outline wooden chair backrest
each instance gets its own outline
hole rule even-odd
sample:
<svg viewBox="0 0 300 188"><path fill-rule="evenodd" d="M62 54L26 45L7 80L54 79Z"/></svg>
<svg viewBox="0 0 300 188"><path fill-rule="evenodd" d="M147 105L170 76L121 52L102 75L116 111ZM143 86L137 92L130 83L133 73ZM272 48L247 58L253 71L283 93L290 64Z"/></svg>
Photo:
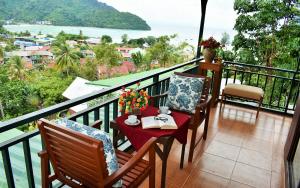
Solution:
<svg viewBox="0 0 300 188"><path fill-rule="evenodd" d="M207 100L209 94L211 83L211 78L204 76L194 74L190 74L186 73L175 72L174 74L176 75L188 77L202 78L204 79L204 83L201 96L201 101Z"/></svg>
<svg viewBox="0 0 300 188"><path fill-rule="evenodd" d="M55 124L45 119L41 119L38 124L39 129L43 140L44 141L46 150L49 156L50 161L53 167L55 174L59 180L68 185L72 187L103 187L103 179L108 176L104 154L103 147L103 143L100 141L64 127L55 125Z"/></svg>

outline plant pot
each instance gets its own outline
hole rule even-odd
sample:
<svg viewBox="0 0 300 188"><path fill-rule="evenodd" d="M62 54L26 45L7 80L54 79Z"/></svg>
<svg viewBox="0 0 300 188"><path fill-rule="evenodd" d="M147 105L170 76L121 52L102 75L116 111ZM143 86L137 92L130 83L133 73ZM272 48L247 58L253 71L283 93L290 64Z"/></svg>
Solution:
<svg viewBox="0 0 300 188"><path fill-rule="evenodd" d="M203 51L203 54L205 62L207 62L212 63L212 62L214 59L216 55L216 53L215 49L207 48L206 47Z"/></svg>
<svg viewBox="0 0 300 188"><path fill-rule="evenodd" d="M138 115L136 116L141 115L141 109L139 108L133 108L131 114L134 115Z"/></svg>
<svg viewBox="0 0 300 188"><path fill-rule="evenodd" d="M141 109L139 108L133 108L132 111L129 112L128 115L134 115L138 116L141 115ZM124 115L125 114L125 110L122 110L121 113L121 115Z"/></svg>

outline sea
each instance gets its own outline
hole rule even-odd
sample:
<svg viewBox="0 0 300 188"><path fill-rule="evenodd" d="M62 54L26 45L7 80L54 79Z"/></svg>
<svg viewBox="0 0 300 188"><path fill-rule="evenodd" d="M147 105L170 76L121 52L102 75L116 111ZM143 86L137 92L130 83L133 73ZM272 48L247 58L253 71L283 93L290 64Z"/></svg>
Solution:
<svg viewBox="0 0 300 188"><path fill-rule="evenodd" d="M199 30L199 26L193 25L179 25L159 23L160 24L151 24L151 30L147 31L138 30L116 29L103 28L91 27L67 26L41 25L24 24L14 25L3 25L6 29L12 32L23 32L27 30L31 33L36 34L40 32L43 34L57 35L59 32L63 31L70 34L79 34L81 30L84 35L93 38L98 38L103 35L107 35L112 36L113 42L117 43L121 42L121 37L124 33L128 35L129 39L133 39L150 36L154 36L156 37L164 35L170 35L177 34L177 38L173 42L175 43L186 42L190 44L196 48L198 41ZM220 40L222 35L227 30L222 28L205 28L204 33L204 38L212 36ZM229 29L229 35L231 32Z"/></svg>

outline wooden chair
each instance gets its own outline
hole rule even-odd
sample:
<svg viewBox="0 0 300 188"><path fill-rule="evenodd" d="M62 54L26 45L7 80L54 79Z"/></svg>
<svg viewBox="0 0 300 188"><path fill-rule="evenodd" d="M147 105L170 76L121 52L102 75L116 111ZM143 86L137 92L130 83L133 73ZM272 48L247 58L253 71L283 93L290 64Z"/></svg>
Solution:
<svg viewBox="0 0 300 188"><path fill-rule="evenodd" d="M195 112L194 114L186 112L180 111L182 113L188 114L192 117L189 125L189 129L193 131L192 132L190 147L188 161L192 162L195 147L198 145L201 140L201 139L206 140L208 127L210 110L211 104L211 96L209 96L209 91L211 83L211 78L203 76L184 73L179 73L175 72L174 74L182 76L191 77L203 78L205 79L202 92L201 98L197 106L196 107ZM151 99L151 104L155 104L155 100L157 100L160 98L167 97L168 93L167 92L161 95L152 96ZM197 139L196 140L198 127L202 124L205 119L204 127L204 131L202 135ZM174 111L178 111L179 110L171 109Z"/></svg>
<svg viewBox="0 0 300 188"><path fill-rule="evenodd" d="M99 188L106 187L110 187L119 180L122 179L123 185L122 187L136 187L149 176L149 187L155 187L155 152L153 146L156 140L155 138L150 139L135 155L132 155L116 150L117 159L120 167L117 171L110 175L108 173L104 156L103 145L101 141L64 127L58 126L51 122L44 119L41 119L38 124L42 138L45 144L45 149L39 153L41 160L42 184L42 188L48 188L52 181L56 180L56 179L71 187L95 187ZM55 173L50 176L49 172L49 158ZM149 161L144 160L143 157L149 152Z"/></svg>

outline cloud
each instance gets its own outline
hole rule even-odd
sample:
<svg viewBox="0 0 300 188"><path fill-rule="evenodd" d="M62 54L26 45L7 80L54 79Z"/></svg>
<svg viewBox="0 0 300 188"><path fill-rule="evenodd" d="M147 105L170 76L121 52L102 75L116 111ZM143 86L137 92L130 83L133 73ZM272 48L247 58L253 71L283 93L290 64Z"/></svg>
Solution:
<svg viewBox="0 0 300 188"><path fill-rule="evenodd" d="M112 6L118 10L124 12L129 12L137 15L144 19L153 28L157 26L161 28L163 26L174 32L183 35L185 39L192 40L194 44L197 39L199 30L201 15L201 0L98 0ZM234 0L209 0L207 6L204 33L204 38L208 38L209 36L213 36L219 40L221 39L222 33L227 32L232 40L235 33L233 29L237 15L233 9ZM169 34L167 31L160 34Z"/></svg>

